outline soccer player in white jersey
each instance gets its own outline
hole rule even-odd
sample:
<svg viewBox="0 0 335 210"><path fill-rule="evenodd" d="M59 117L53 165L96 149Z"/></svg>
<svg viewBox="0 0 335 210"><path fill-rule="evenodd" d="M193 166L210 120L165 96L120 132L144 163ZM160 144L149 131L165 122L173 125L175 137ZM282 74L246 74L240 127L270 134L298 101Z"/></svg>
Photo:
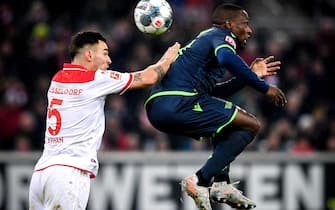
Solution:
<svg viewBox="0 0 335 210"><path fill-rule="evenodd" d="M96 177L99 166L97 158L97 154L105 127L104 105L106 94L121 94L127 90L144 87L154 84L162 78L175 58L180 45L176 43L168 49L158 62L140 71L129 73L122 73L117 71L107 70L112 61L110 57L106 40L99 32L80 32L73 36L69 48L71 63L63 65L63 69L57 72L52 79L48 92L48 108L46 120L46 126L44 152L35 166L30 185L29 196L29 210L55 209L74 210L82 210L86 209L89 196L90 184L90 178Z"/></svg>

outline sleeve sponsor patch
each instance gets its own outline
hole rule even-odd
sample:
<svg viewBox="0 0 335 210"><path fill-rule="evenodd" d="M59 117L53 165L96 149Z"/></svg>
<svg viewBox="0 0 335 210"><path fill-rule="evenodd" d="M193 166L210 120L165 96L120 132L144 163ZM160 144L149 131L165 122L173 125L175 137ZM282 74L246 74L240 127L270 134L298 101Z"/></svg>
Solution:
<svg viewBox="0 0 335 210"><path fill-rule="evenodd" d="M231 47L232 45L235 50L236 48L236 44L234 39L230 36L226 36L225 39L225 41L231 45Z"/></svg>
<svg viewBox="0 0 335 210"><path fill-rule="evenodd" d="M120 80L121 78L121 74L120 73L115 71L111 71L110 74L110 78L117 80Z"/></svg>

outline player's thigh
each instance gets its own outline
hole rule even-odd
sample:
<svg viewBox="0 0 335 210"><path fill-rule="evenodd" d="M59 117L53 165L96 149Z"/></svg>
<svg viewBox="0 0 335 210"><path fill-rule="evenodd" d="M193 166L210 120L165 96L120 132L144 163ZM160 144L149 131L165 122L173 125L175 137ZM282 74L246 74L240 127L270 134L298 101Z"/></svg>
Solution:
<svg viewBox="0 0 335 210"><path fill-rule="evenodd" d="M149 104L147 106L147 113L151 124L161 131L178 135L183 135L198 139L205 137L210 137L223 127L227 126L231 122L234 117L234 115L237 111L235 105L230 102L207 95L197 95L192 97L174 96L159 97L155 99Z"/></svg>
<svg viewBox="0 0 335 210"><path fill-rule="evenodd" d="M41 182L41 178L42 172L34 172L31 178L29 190L29 210L44 210L43 204L42 201L42 193L43 183Z"/></svg>
<svg viewBox="0 0 335 210"><path fill-rule="evenodd" d="M237 106L238 111L234 119L231 124L231 128L232 127L235 129L244 129L250 131L252 134L256 135L259 130L261 125L260 123L254 115L241 108Z"/></svg>
<svg viewBox="0 0 335 210"><path fill-rule="evenodd" d="M50 210L56 209L79 210L85 210L87 205L89 195L90 187L90 181L89 174L83 172L77 169L71 167L61 166L55 166L48 168L50 175L45 186L45 201L46 209Z"/></svg>
<svg viewBox="0 0 335 210"><path fill-rule="evenodd" d="M209 96L205 96L199 97L189 103L188 104L188 108L184 109L182 113L177 113L178 117L173 128L183 135L189 136L196 139L200 139L203 137L212 137L216 135L222 128L228 126L232 121L237 111L235 105L228 101L227 101Z"/></svg>

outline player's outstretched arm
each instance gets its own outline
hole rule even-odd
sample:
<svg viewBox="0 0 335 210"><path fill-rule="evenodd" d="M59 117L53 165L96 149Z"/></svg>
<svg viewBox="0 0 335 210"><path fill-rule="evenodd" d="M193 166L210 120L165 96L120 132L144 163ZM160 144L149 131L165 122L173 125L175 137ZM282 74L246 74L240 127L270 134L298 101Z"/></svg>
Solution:
<svg viewBox="0 0 335 210"><path fill-rule="evenodd" d="M177 41L173 46L169 47L164 54L157 63L154 64L149 66L143 70L133 73L134 79L130 87L130 89L132 89L144 87L149 86L154 84L162 79L169 69L170 65L174 60L180 47L180 45Z"/></svg>
<svg viewBox="0 0 335 210"><path fill-rule="evenodd" d="M281 62L279 61L274 61L274 56L269 56L266 58L256 58L249 67L256 73L258 77L263 78L267 76L275 75L280 68Z"/></svg>

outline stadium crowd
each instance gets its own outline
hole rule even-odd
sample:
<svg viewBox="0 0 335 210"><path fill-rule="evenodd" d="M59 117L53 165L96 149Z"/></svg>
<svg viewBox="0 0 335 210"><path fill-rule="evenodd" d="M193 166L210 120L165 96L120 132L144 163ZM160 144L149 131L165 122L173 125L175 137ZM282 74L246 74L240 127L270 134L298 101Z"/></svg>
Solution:
<svg viewBox="0 0 335 210"><path fill-rule="evenodd" d="M64 62L69 62L67 47L72 35L80 30L98 30L107 37L112 61L111 69L128 71L140 69L156 61L165 48L177 40L182 44L210 25L210 10L217 2L213 0L170 0L174 13L174 21L170 30L161 36L145 35L137 30L133 21L132 13L137 0L125 0L116 4L108 0L85 1L31 1L0 1L0 151L41 151L43 146L47 103L46 96L50 80L54 73L61 68ZM262 121L262 131L248 148L251 151L284 151L298 153L310 153L320 151L335 151L335 69L334 65L335 41L335 5L332 1L310 0L301 5L296 1L269 0L257 2L254 6L251 1L225 1L239 4L248 9L251 17L250 25L255 29L255 33L244 50L240 54L249 65L254 58L273 55L282 62L281 69L277 75L266 78L270 83L275 84L285 91L288 101L287 107L277 109L252 89L246 88L229 99L247 109ZM126 92L123 96L114 95L107 98L105 107L106 117L106 131L103 138L102 151L123 151L183 151L206 150L210 147L209 141L198 142L184 137L167 135L154 129L147 120L143 104L149 89Z"/></svg>

